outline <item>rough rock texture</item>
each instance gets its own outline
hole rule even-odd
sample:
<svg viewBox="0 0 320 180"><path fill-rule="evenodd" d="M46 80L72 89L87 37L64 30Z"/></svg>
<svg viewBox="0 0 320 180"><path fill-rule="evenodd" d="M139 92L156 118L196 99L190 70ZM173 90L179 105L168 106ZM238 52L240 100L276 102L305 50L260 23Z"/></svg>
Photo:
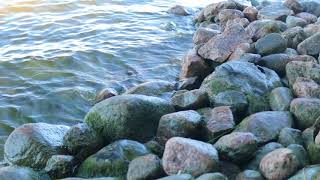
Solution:
<svg viewBox="0 0 320 180"><path fill-rule="evenodd" d="M271 90L281 85L280 79L278 75L273 71L269 69L261 67L257 67L252 64L247 62L235 61L231 61L221 65L217 67L215 71L204 80L201 86L208 94L211 103L214 103L214 99L219 93L224 92L229 90L233 90L238 91L244 93L247 99L248 103L248 109L247 111L251 114L255 112L263 111L269 109L268 96Z"/></svg>
<svg viewBox="0 0 320 180"><path fill-rule="evenodd" d="M209 59L215 62L221 63L227 60L228 58L239 44L246 43L251 43L252 41L248 34L247 34L242 26L238 24L233 24L231 25L226 27L226 28L222 34L217 35L209 40L209 41L199 48L198 53L200 56L206 59Z"/></svg>
<svg viewBox="0 0 320 180"><path fill-rule="evenodd" d="M233 133L223 136L214 144L214 147L218 150L220 158L223 159L231 161L236 163L240 163L246 160L251 158L254 153L257 149L258 146L256 138L252 133L237 132L233 132Z"/></svg>
<svg viewBox="0 0 320 180"><path fill-rule="evenodd" d="M270 102L270 106L273 111L289 111L290 107L290 104L293 99L294 99L292 91L288 88L284 87L279 87L274 89L273 89L271 93L270 94L270 98L269 96Z"/></svg>
<svg viewBox="0 0 320 180"><path fill-rule="evenodd" d="M195 140L178 137L175 137L166 142L165 151L163 157L163 164L165 172L170 175L177 174L178 172L183 173L189 173L194 176L198 176L205 173L214 171L218 168L218 164L219 160L218 153L214 147L210 144Z"/></svg>
<svg viewBox="0 0 320 180"><path fill-rule="evenodd" d="M302 42L298 45L298 49L297 49L300 54L304 54L313 55L319 55L320 51L320 32L318 33L313 35Z"/></svg>
<svg viewBox="0 0 320 180"><path fill-rule="evenodd" d="M315 82L319 84L320 82L320 65L312 62L307 62L295 61L291 61L293 62L289 62L286 67L286 74L290 85L293 85L297 78L299 77L303 77L314 80Z"/></svg>
<svg viewBox="0 0 320 180"><path fill-rule="evenodd" d="M295 27L288 29L282 33L281 32L282 37L286 40L287 44L287 47L296 49L299 44L307 38L307 36L303 28L299 27Z"/></svg>
<svg viewBox="0 0 320 180"><path fill-rule="evenodd" d="M209 28L205 28L201 27L194 33L193 39L193 43L197 45L202 44L207 42L213 37L221 33L221 31L215 30Z"/></svg>
<svg viewBox="0 0 320 180"><path fill-rule="evenodd" d="M254 41L255 41L271 33L280 33L285 31L286 29L287 31L287 26L284 22L272 20L262 19L264 20L257 20L253 22L246 27L246 31Z"/></svg>
<svg viewBox="0 0 320 180"><path fill-rule="evenodd" d="M193 110L188 110L190 111L181 111L169 114L167 114L161 117L158 128L157 133L157 139L160 143L161 144L165 144L165 142L169 139L173 137L181 137L194 138L198 138L200 134L198 133L200 132L202 127L202 123L200 114Z"/></svg>
<svg viewBox="0 0 320 180"><path fill-rule="evenodd" d="M255 7L251 6L248 7L243 10L243 12L245 17L251 22L255 21L256 20L257 20L258 11Z"/></svg>
<svg viewBox="0 0 320 180"><path fill-rule="evenodd" d="M289 177L295 173L298 169L300 165L298 159L292 150L285 148L281 148L273 151L269 153L261 160L260 165L260 170L264 176L268 179L285 179Z"/></svg>
<svg viewBox="0 0 320 180"><path fill-rule="evenodd" d="M177 5L173 7L168 10L168 13L176 15L185 16L186 16L190 15L190 11L189 13L188 10L184 7L180 5Z"/></svg>
<svg viewBox="0 0 320 180"><path fill-rule="evenodd" d="M293 176L288 179L289 180L315 180L319 178L320 176L320 165L310 165L312 166L308 166L304 168L299 171Z"/></svg>
<svg viewBox="0 0 320 180"><path fill-rule="evenodd" d="M260 60L257 64L268 68L273 70L279 75L282 77L285 75L286 68L286 64L292 60L288 55L284 54L270 54L272 55L265 56L260 59Z"/></svg>
<svg viewBox="0 0 320 180"><path fill-rule="evenodd" d="M320 85L316 83L316 82L312 80L307 78L299 77L299 79L298 77L293 85L293 89L294 93L297 97L316 98L320 98Z"/></svg>
<svg viewBox="0 0 320 180"><path fill-rule="evenodd" d="M310 159L311 164L319 164L320 162L320 145L318 144L316 144L312 143L307 146L308 155Z"/></svg>
<svg viewBox="0 0 320 180"><path fill-rule="evenodd" d="M278 142L284 146L286 147L290 145L291 144L296 144L303 145L302 132L300 130L291 128L283 128L280 132L278 139Z"/></svg>
<svg viewBox="0 0 320 180"><path fill-rule="evenodd" d="M156 133L157 127L158 122L161 116L173 112L174 110L173 106L168 102L162 99L155 97L140 95L119 95L121 96L116 96L103 101L95 105L88 113L85 118L85 122L100 135L104 137L105 141L110 142L116 140L125 138L129 138L133 140L138 140L144 142L151 139ZM137 131L137 129L141 129L141 128L145 130L141 131Z"/></svg>
<svg viewBox="0 0 320 180"><path fill-rule="evenodd" d="M224 9L234 9L243 10L244 7L234 1L222 1L224 2L214 3L213 3L205 7L203 11L204 11L203 13L204 17L203 20L208 20L218 15L219 12Z"/></svg>
<svg viewBox="0 0 320 180"><path fill-rule="evenodd" d="M135 159L130 162L127 174L127 180L134 180L153 179L165 176L165 174L162 167L161 159L160 159L155 155L151 154L147 154L149 155L142 156Z"/></svg>
<svg viewBox="0 0 320 180"><path fill-rule="evenodd" d="M225 24L230 20L237 19L245 17L244 16L243 12L240 11L236 9L225 9L220 11L217 17L217 21L221 23L219 24Z"/></svg>
<svg viewBox="0 0 320 180"><path fill-rule="evenodd" d="M204 174L200 176L197 178L195 179L198 180L228 180L228 178L224 175L220 173L208 173Z"/></svg>
<svg viewBox="0 0 320 180"><path fill-rule="evenodd" d="M301 2L301 4L303 7L305 12L307 12L313 14L318 17L320 16L320 3L318 1L312 0L314 1L305 1Z"/></svg>
<svg viewBox="0 0 320 180"><path fill-rule="evenodd" d="M196 90L186 91L179 91L173 95L172 99L171 97L171 102L177 110L182 110L197 109L209 106L209 99L207 94L208 93L204 91L199 89L194 89Z"/></svg>
<svg viewBox="0 0 320 180"><path fill-rule="evenodd" d="M46 174L42 172L37 172L31 169L32 168L13 166L6 166L8 167L4 167L0 168L0 179L5 180L50 180L50 177Z"/></svg>
<svg viewBox="0 0 320 180"><path fill-rule="evenodd" d="M11 164L13 164L21 166L25 166L37 169L41 169L45 167L48 159L53 155L63 153L63 138L69 127L61 125L52 125L44 123L31 123L29 124L25 124L15 129L10 135L6 141L4 148L4 156L5 160Z"/></svg>
<svg viewBox="0 0 320 180"><path fill-rule="evenodd" d="M236 180L264 180L263 176L260 173L260 172L252 170L246 170L242 172L237 175Z"/></svg>
<svg viewBox="0 0 320 180"><path fill-rule="evenodd" d="M296 16L305 20L309 24L317 22L317 16L314 15L306 12L302 12L297 14L296 15Z"/></svg>
<svg viewBox="0 0 320 180"><path fill-rule="evenodd" d="M149 152L145 146L135 141L127 140L119 140L105 147L89 157L80 165L77 176L86 178L95 177L106 177L111 176L118 177L125 177L129 166L129 162L137 157L145 155L149 153Z"/></svg>
<svg viewBox="0 0 320 180"><path fill-rule="evenodd" d="M278 20L285 21L286 17L293 14L293 11L284 6L280 5L275 5L271 4L271 5L266 6L259 10L258 17L257 15L258 19L265 19Z"/></svg>
<svg viewBox="0 0 320 180"><path fill-rule="evenodd" d="M277 33L271 33L260 39L256 42L255 47L259 55L268 55L277 53L281 53L285 51L287 47L285 39L279 34Z"/></svg>
<svg viewBox="0 0 320 180"><path fill-rule="evenodd" d="M313 125L320 116L320 99L312 98L295 98L291 103L290 111L293 113L296 118L296 124L298 128L303 130L304 129L309 127Z"/></svg>
<svg viewBox="0 0 320 180"><path fill-rule="evenodd" d="M47 162L47 166L46 164L45 170L50 176L57 179L60 178L68 177L72 175L74 170L75 164L75 160L73 156L65 155L53 155Z"/></svg>
<svg viewBox="0 0 320 180"><path fill-rule="evenodd" d="M234 113L239 115L246 111L248 107L248 102L246 97L245 94L239 91L229 90L227 90L216 95L213 101L214 101L214 105L215 107L224 106L229 106Z"/></svg>
<svg viewBox="0 0 320 180"><path fill-rule="evenodd" d="M243 120L238 126L235 131L246 132L250 132L254 134L256 136L259 143L264 143L268 142L277 138L281 130L282 129L286 127L292 127L293 123L293 119L290 112L282 111L264 111L266 112L261 112L254 114L251 115Z"/></svg>
<svg viewBox="0 0 320 180"><path fill-rule="evenodd" d="M170 96L174 90L174 84L167 81L158 80L156 81L152 81L143 83L136 86L126 91L126 94L137 94L149 96L163 97Z"/></svg>

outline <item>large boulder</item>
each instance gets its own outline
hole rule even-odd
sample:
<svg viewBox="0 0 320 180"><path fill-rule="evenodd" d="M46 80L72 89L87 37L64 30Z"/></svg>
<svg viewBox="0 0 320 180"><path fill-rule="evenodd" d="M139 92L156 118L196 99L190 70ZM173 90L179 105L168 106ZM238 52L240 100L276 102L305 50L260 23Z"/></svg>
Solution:
<svg viewBox="0 0 320 180"><path fill-rule="evenodd" d="M283 22L280 21L263 19L264 20L257 20L251 23L246 27L246 31L254 41L255 41L271 33L280 33L285 31L286 29L287 31L287 25Z"/></svg>
<svg viewBox="0 0 320 180"><path fill-rule="evenodd" d="M258 143L264 143L268 142L272 140L276 140L281 130L282 129L286 127L292 127L293 123L293 118L290 112L282 111L267 111L263 112L260 112L249 116L242 121L235 130L235 131L240 132L250 132L254 134L257 138Z"/></svg>
<svg viewBox="0 0 320 180"><path fill-rule="evenodd" d="M294 99L292 91L288 88L284 87L280 87L273 89L271 93L270 94L270 98L269 96L270 101L270 105L272 110L275 111L289 111L290 107L290 104L293 99Z"/></svg>
<svg viewBox="0 0 320 180"><path fill-rule="evenodd" d="M213 61L219 63L224 63L236 48L239 45L243 43L251 43L252 41L248 34L246 33L244 28L240 25L236 23L237 24L232 24L226 27L226 28L223 33L215 36L209 40L209 41L199 48L198 53L200 56L206 59L209 59Z"/></svg>
<svg viewBox="0 0 320 180"><path fill-rule="evenodd" d="M221 65L217 67L215 71L204 80L201 86L202 89L205 89L209 96L210 102L214 104L214 100L218 94L227 91L232 90L242 92L246 97L248 102L248 106L247 110L250 114L261 111L267 110L269 109L268 96L272 89L281 85L280 79L278 75L273 71L269 69L262 67L257 67L252 63L237 61L231 61Z"/></svg>
<svg viewBox="0 0 320 180"><path fill-rule="evenodd" d="M304 54L313 55L311 56L319 55L320 51L320 32L313 35L302 42L298 45L298 49L297 49L300 54Z"/></svg>
<svg viewBox="0 0 320 180"><path fill-rule="evenodd" d="M125 177L127 173L130 161L140 156L146 155L150 152L144 145L139 143L135 141L127 140L119 140L105 147L89 157L80 165L77 176L86 178L97 177L106 177L110 176L119 177Z"/></svg>
<svg viewBox="0 0 320 180"><path fill-rule="evenodd" d="M217 170L219 161L218 153L216 149L210 144L195 140L184 138L178 137L174 137L167 141L165 148L165 151L163 157L163 165L165 172L169 175L180 173L189 173L194 176L198 176L205 173L211 172Z"/></svg>
<svg viewBox="0 0 320 180"><path fill-rule="evenodd" d="M314 98L295 98L291 103L290 110L294 115L296 118L296 124L299 129L305 129L313 125L320 116L320 99Z"/></svg>
<svg viewBox="0 0 320 180"><path fill-rule="evenodd" d="M105 141L110 142L120 139L129 138L133 140L138 140L144 142L151 139L156 133L158 123L161 117L162 116L169 113L174 112L174 108L168 101L155 97L148 96L142 95L119 95L121 96L116 96L103 101L95 105L88 113L85 118L85 122L100 136L104 137ZM137 131L137 129L140 129L143 128L143 131Z"/></svg>
<svg viewBox="0 0 320 180"><path fill-rule="evenodd" d="M46 174L42 172L37 172L31 169L32 168L13 166L6 166L8 167L4 167L0 168L0 179L5 180L50 180L51 178Z"/></svg>
<svg viewBox="0 0 320 180"><path fill-rule="evenodd" d="M316 63L312 62L294 61L290 62L289 62L286 67L286 74L290 85L293 85L298 77L304 77L313 80L317 83L320 84L320 65Z"/></svg>
<svg viewBox="0 0 320 180"><path fill-rule="evenodd" d="M157 81L151 81L140 84L126 91L126 94L137 94L149 96L153 96L165 98L166 97L170 97L170 96L174 90L174 84L167 81L159 80L155 80Z"/></svg>
<svg viewBox="0 0 320 180"><path fill-rule="evenodd" d="M43 169L46 165L48 159L53 155L59 154L64 152L63 145L63 138L67 131L68 131L69 127L61 125L52 125L44 123L31 123L29 124L25 124L15 129L10 135L6 141L4 147L4 156L5 160L11 164L30 167L36 169Z"/></svg>
<svg viewBox="0 0 320 180"><path fill-rule="evenodd" d="M271 4L271 5L266 6L259 10L258 16L258 19L267 19L276 20L285 21L287 16L292 15L293 13L293 11L282 5Z"/></svg>
<svg viewBox="0 0 320 180"><path fill-rule="evenodd" d="M260 39L256 42L255 47L258 53L259 54L264 56L272 54L281 53L282 53L286 50L287 46L285 39L279 34L277 33L271 33Z"/></svg>

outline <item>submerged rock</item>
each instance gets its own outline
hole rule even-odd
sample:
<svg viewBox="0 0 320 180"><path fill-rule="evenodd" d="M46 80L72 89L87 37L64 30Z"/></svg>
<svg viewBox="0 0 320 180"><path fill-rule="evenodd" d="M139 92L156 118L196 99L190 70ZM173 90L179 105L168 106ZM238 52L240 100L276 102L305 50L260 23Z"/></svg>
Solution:
<svg viewBox="0 0 320 180"><path fill-rule="evenodd" d="M177 5L173 7L168 10L168 13L182 16L187 16L191 14L186 8L180 5Z"/></svg>
<svg viewBox="0 0 320 180"><path fill-rule="evenodd" d="M111 88L106 88L102 90L97 94L95 101L97 103L98 103L104 100L114 96L118 95L118 93L115 89Z"/></svg>
<svg viewBox="0 0 320 180"><path fill-rule="evenodd" d="M0 179L7 180L46 180L50 180L50 177L46 174L42 172L37 172L31 169L32 168L13 166L6 166L8 167L4 167L0 168Z"/></svg>
<svg viewBox="0 0 320 180"><path fill-rule="evenodd" d="M138 140L144 142L151 139L156 133L157 127L160 117L166 114L174 112L174 108L169 102L159 98L155 97L148 96L142 95L119 95L121 96L116 96L103 101L95 105L88 113L85 118L85 121L96 133L104 138L106 142L111 142L118 139L129 138L133 140ZM143 128L144 126L143 131L137 131L137 129Z"/></svg>
<svg viewBox="0 0 320 180"><path fill-rule="evenodd" d="M4 156L5 160L12 164L30 167L36 169L43 169L46 165L47 160L53 155L60 154L64 152L63 145L63 138L67 131L68 131L69 127L61 125L52 125L44 123L28 123L30 124L25 124L15 129L10 135L6 141L4 148Z"/></svg>

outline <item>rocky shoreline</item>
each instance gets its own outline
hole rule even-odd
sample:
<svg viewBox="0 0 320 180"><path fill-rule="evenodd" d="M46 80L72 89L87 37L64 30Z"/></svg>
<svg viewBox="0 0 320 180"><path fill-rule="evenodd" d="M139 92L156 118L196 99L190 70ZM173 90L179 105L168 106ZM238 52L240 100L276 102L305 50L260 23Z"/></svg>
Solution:
<svg viewBox="0 0 320 180"><path fill-rule="evenodd" d="M7 139L4 149L5 164L0 169L0 179L34 180L52 179L78 180L82 179L103 180L123 179L134 180L152 179L171 180L234 180L261 180L265 179L276 180L288 179L293 180L308 179L312 180L320 177L320 46L320 3L313 1L301 2L297 0L286 0L283 4L265 1L254 6L248 6L235 0L210 4L200 11L194 19L198 28L193 37L194 48L187 53L183 59L181 72L178 83L162 81L146 82L128 90L122 94L111 88L105 89L97 96L97 102L86 115L84 122L70 127L62 125L52 125L44 123L32 123L23 125L15 129ZM168 12L178 15L191 15L183 6L175 6Z"/></svg>

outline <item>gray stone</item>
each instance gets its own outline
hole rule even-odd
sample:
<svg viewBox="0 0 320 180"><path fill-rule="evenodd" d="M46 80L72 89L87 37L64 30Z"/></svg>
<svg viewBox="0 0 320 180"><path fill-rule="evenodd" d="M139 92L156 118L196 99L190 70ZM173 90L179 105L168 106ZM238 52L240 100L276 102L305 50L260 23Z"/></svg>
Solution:
<svg viewBox="0 0 320 180"><path fill-rule="evenodd" d="M300 168L304 167L309 164L309 159L307 151L306 151L302 145L296 144L292 144L287 147L287 148L293 151L293 152L296 156L298 159L300 163Z"/></svg>
<svg viewBox="0 0 320 180"><path fill-rule="evenodd" d="M306 36L306 38L308 38L316 34L320 31L320 24L310 24L306 26L303 30Z"/></svg>
<svg viewBox="0 0 320 180"><path fill-rule="evenodd" d="M210 106L209 105L209 99L207 94L208 93L200 89L194 89L196 90L187 91L183 91L179 92L179 90L176 94L175 93L171 99L172 104L174 105L175 109L180 110L184 110L197 109Z"/></svg>
<svg viewBox="0 0 320 180"><path fill-rule="evenodd" d="M69 177L73 175L73 173L75 166L75 160L73 156L65 155L53 155L47 162L45 169L46 172L52 177L56 179L61 178Z"/></svg>
<svg viewBox="0 0 320 180"><path fill-rule="evenodd" d="M243 12L240 11L236 9L224 9L220 11L217 17L218 22L220 22L220 24L225 24L230 20L237 19L245 17L244 16Z"/></svg>
<svg viewBox="0 0 320 180"><path fill-rule="evenodd" d="M195 179L198 180L228 180L228 178L224 175L220 173L206 173L208 174L204 174L202 175Z"/></svg>
<svg viewBox="0 0 320 180"><path fill-rule="evenodd" d="M221 33L221 31L215 30L209 28L205 28L201 27L199 28L198 28L193 37L193 43L197 45L202 44L207 42L213 37Z"/></svg>
<svg viewBox="0 0 320 180"><path fill-rule="evenodd" d="M50 180L50 177L46 174L42 172L37 172L31 169L32 168L13 166L6 166L8 167L4 167L0 168L0 179L5 180Z"/></svg>
<svg viewBox="0 0 320 180"><path fill-rule="evenodd" d="M283 53L286 49L287 47L285 39L279 34L277 33L271 33L260 39L256 42L255 47L258 53L259 54L264 56L267 55L278 53Z"/></svg>
<svg viewBox="0 0 320 180"><path fill-rule="evenodd" d="M258 16L258 19L265 19L278 20L285 21L286 17L293 14L293 11L282 5L276 5L272 4L267 6L266 6L259 10Z"/></svg>
<svg viewBox="0 0 320 180"><path fill-rule="evenodd" d="M187 16L191 14L186 8L180 5L177 5L173 7L168 10L168 13L176 15L185 16Z"/></svg>
<svg viewBox="0 0 320 180"><path fill-rule="evenodd" d="M317 16L314 15L306 12L303 12L296 14L296 16L305 20L305 22L306 20L308 24L315 23L317 20Z"/></svg>
<svg viewBox="0 0 320 180"><path fill-rule="evenodd" d="M320 176L320 165L310 165L312 166L308 166L304 168L299 171L293 176L288 179L289 180L315 180L319 178Z"/></svg>
<svg viewBox="0 0 320 180"><path fill-rule="evenodd" d="M302 77L310 79L314 81L319 84L320 84L320 65L316 63L312 62L296 61L292 61L288 63L286 67L286 74L290 85L293 85L298 77Z"/></svg>
<svg viewBox="0 0 320 180"><path fill-rule="evenodd" d="M286 64L292 60L288 55L284 54L270 54L272 55L263 56L257 64L268 68L274 70L278 75L283 76L285 75L286 68Z"/></svg>
<svg viewBox="0 0 320 180"><path fill-rule="evenodd" d="M307 21L299 17L292 16L288 16L286 19L286 22L288 26L288 28L292 28L297 26L301 27L305 27L308 23Z"/></svg>
<svg viewBox="0 0 320 180"><path fill-rule="evenodd" d="M315 98L320 98L320 85L318 84L314 81L310 79L301 77L298 77L292 87L295 95L298 97Z"/></svg>
<svg viewBox="0 0 320 180"><path fill-rule="evenodd" d="M263 176L260 173L260 172L252 170L246 170L242 172L237 175L236 180L264 180Z"/></svg>
<svg viewBox="0 0 320 180"><path fill-rule="evenodd" d="M299 27L295 27L288 29L282 33L282 37L286 40L287 44L287 47L291 48L296 49L299 44L307 38L307 36L303 28Z"/></svg>
<svg viewBox="0 0 320 180"><path fill-rule="evenodd" d="M255 21L256 20L257 20L258 11L255 7L251 6L248 7L243 10L243 12L245 17L251 22Z"/></svg>
<svg viewBox="0 0 320 180"><path fill-rule="evenodd" d="M248 102L246 97L244 93L243 93L239 91L229 90L220 93L215 96L214 101L214 105L215 107L224 106L229 106L234 113L239 114L243 114L244 111L245 113L248 107Z"/></svg>
<svg viewBox="0 0 320 180"><path fill-rule="evenodd" d="M189 174L180 174L176 175L173 175L162 178L156 179L159 180L194 180L194 178Z"/></svg>
<svg viewBox="0 0 320 180"><path fill-rule="evenodd" d="M162 97L160 98L170 97L172 93L174 90L174 84L167 81L159 80L155 80L157 81L151 81L140 84L134 87L127 90L126 94L137 94L149 96Z"/></svg>
<svg viewBox="0 0 320 180"><path fill-rule="evenodd" d="M320 51L320 32L308 38L302 42L298 45L298 49L297 49L300 54L306 54L314 56L315 55L319 55Z"/></svg>
<svg viewBox="0 0 320 180"><path fill-rule="evenodd" d="M320 3L317 1L314 0L310 1L305 1L301 2L301 4L303 7L305 12L307 12L313 14L318 17L320 16Z"/></svg>
<svg viewBox="0 0 320 180"><path fill-rule="evenodd" d="M97 103L98 103L104 100L114 96L118 95L118 93L115 89L111 88L106 88L102 90L97 94L95 101Z"/></svg>
<svg viewBox="0 0 320 180"><path fill-rule="evenodd" d="M300 4L298 0L287 0L284 2L284 6L285 6L290 9L294 11L294 13L299 13L303 11L304 9L302 5Z"/></svg>
<svg viewBox="0 0 320 180"><path fill-rule="evenodd" d="M287 31L287 27L286 23L279 21L263 19L264 20L257 20L251 23L246 27L246 31L254 41L258 40L271 33L280 33L285 31L286 29Z"/></svg>
<svg viewBox="0 0 320 180"><path fill-rule="evenodd" d="M288 88L284 87L279 87L274 89L273 89L271 93L269 98L270 100L270 106L273 111L289 111L290 107L290 104L293 99L294 99L292 91Z"/></svg>
<svg viewBox="0 0 320 180"><path fill-rule="evenodd" d="M286 147L292 144L296 144L303 145L303 143L302 134L300 130L291 128L283 128L280 132L278 139L278 142L284 146Z"/></svg>

